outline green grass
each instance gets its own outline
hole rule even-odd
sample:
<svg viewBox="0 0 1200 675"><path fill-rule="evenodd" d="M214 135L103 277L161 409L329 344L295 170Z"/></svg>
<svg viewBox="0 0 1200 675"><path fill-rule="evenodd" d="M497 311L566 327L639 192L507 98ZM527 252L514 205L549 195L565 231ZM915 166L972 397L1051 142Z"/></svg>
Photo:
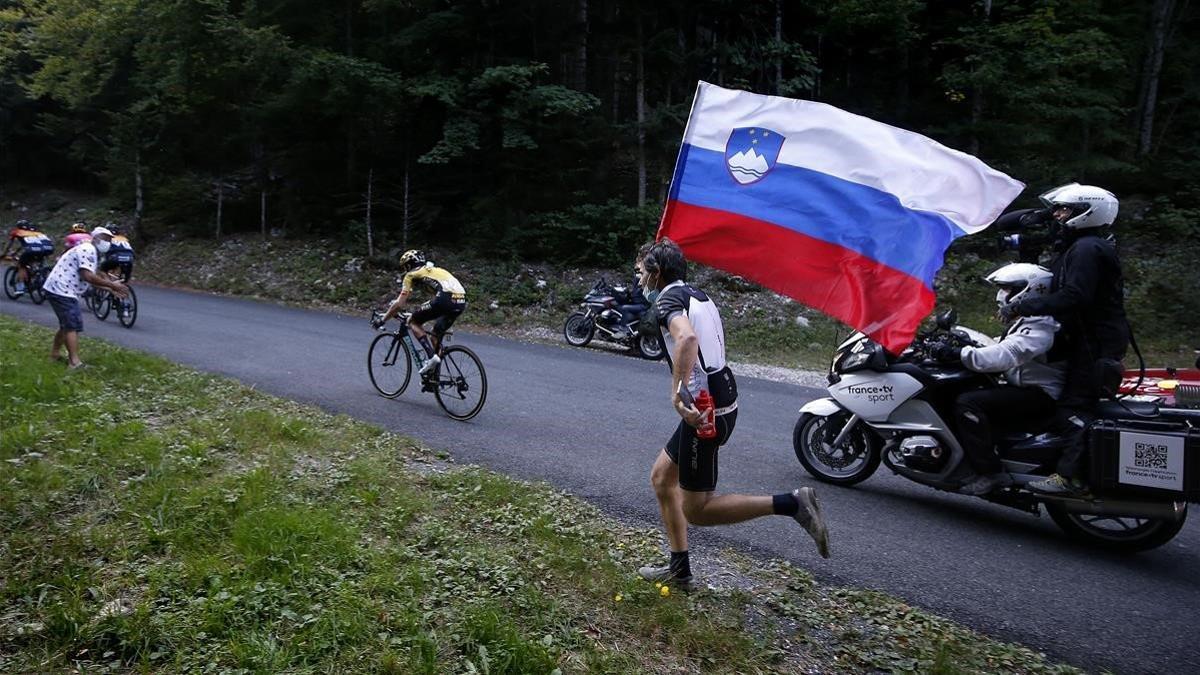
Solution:
<svg viewBox="0 0 1200 675"><path fill-rule="evenodd" d="M727 552L730 569L744 568L745 590L721 589L667 597L632 575L636 565L659 556L657 532L613 522L585 503L543 485L520 482L478 468L450 466L405 438L88 338L82 343L92 369L71 374L42 355L51 332L0 316L0 663L0 672L382 672L386 673L759 672L913 670L932 672L1068 672L1027 649L995 642L878 593L822 587L803 571L777 561L767 566Z"/></svg>

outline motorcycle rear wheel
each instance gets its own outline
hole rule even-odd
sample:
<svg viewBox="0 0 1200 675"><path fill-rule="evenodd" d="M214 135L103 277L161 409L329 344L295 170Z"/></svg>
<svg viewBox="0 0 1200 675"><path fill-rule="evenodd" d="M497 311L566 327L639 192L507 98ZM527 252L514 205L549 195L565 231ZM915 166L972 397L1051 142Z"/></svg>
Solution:
<svg viewBox="0 0 1200 675"><path fill-rule="evenodd" d="M578 347L583 347L590 343L595 333L595 322L582 312L575 312L568 316L564 324L563 334L568 344Z"/></svg>
<svg viewBox="0 0 1200 675"><path fill-rule="evenodd" d="M661 340L658 335L650 335L640 334L635 337L637 350L643 358L654 361L663 358L665 351Z"/></svg>
<svg viewBox="0 0 1200 675"><path fill-rule="evenodd" d="M1139 518L1128 518L1072 513L1059 504L1044 503L1046 510L1053 521L1072 538L1086 544L1117 552L1133 553L1150 550L1166 544L1177 535L1185 523L1187 514L1186 507L1179 521Z"/></svg>
<svg viewBox="0 0 1200 675"><path fill-rule="evenodd" d="M846 486L856 484L870 477L877 469L881 461L880 440L863 422L852 430L841 448L830 447L852 415L844 411L827 417L803 413L794 427L793 444L796 457L808 473L818 480L827 483Z"/></svg>

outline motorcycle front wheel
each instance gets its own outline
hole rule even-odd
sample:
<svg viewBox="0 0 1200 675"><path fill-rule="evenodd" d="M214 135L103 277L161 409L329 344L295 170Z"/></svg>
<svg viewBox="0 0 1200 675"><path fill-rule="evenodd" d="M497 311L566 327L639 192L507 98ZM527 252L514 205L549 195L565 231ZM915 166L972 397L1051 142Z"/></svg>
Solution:
<svg viewBox="0 0 1200 675"><path fill-rule="evenodd" d="M583 312L575 312L568 316L564 324L564 337L569 345L579 347L583 347L590 343L595 333L595 322Z"/></svg>
<svg viewBox="0 0 1200 675"><path fill-rule="evenodd" d="M1159 547L1173 539L1183 527L1187 517L1186 505L1179 521L1073 513L1058 504L1045 503L1046 510L1054 522L1070 536L1078 541L1112 551L1130 553L1146 551Z"/></svg>
<svg viewBox="0 0 1200 675"><path fill-rule="evenodd" d="M863 422L855 427L840 447L834 448L832 444L851 417L849 412L844 411L826 417L803 413L794 427L793 444L796 457L808 473L818 480L835 485L854 485L870 477L877 469L881 461L878 437Z"/></svg>
<svg viewBox="0 0 1200 675"><path fill-rule="evenodd" d="M664 355L665 351L660 337L657 335L640 334L636 336L637 344L637 350L642 357L649 360L660 360Z"/></svg>

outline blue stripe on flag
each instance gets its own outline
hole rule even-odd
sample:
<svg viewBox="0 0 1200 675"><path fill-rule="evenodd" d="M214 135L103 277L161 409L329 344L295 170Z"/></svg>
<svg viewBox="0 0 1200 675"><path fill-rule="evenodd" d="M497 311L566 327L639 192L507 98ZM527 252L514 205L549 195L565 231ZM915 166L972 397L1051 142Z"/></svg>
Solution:
<svg viewBox="0 0 1200 675"><path fill-rule="evenodd" d="M748 185L740 185L728 174L724 154L684 144L680 154L671 190L672 198L688 204L735 213L777 225L848 249L919 279L930 289L936 273L943 263L944 251L953 240L966 234L950 220L938 214L908 209L889 193L808 169L778 163L761 181Z"/></svg>

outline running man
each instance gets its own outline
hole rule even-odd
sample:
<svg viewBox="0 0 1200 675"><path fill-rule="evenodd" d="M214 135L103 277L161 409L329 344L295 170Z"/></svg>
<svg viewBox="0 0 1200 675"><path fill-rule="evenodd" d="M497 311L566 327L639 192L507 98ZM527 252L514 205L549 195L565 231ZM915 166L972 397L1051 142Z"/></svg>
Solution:
<svg viewBox="0 0 1200 675"><path fill-rule="evenodd" d="M820 555L829 558L828 534L813 488L805 487L775 495L716 495L718 450L731 436L737 417L737 384L725 360L725 344L722 321L716 304L702 291L686 283L687 264L680 247L666 238L642 249L636 264L647 296L654 304L672 375L671 404L682 419L671 438L658 455L651 472L651 483L655 492L671 552L667 565L641 567L638 574L649 581L675 582L686 591L694 587L688 554L687 525L706 526L730 524L770 515L793 517L815 541ZM714 399L716 438L704 439L696 431L703 421L702 413L691 404L704 388Z"/></svg>

